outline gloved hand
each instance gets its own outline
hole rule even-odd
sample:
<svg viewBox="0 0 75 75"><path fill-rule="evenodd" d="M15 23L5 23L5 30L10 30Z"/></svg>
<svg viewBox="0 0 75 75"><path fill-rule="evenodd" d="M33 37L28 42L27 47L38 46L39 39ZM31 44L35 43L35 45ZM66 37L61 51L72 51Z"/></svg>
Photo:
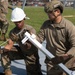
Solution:
<svg viewBox="0 0 75 75"><path fill-rule="evenodd" d="M65 61L71 60L70 59L74 56L70 55L64 54L61 56L56 56L56 57L51 59L52 63L56 65L56 64L63 63Z"/></svg>
<svg viewBox="0 0 75 75"><path fill-rule="evenodd" d="M25 44L26 49L30 49L32 46L31 42L27 41Z"/></svg>
<svg viewBox="0 0 75 75"><path fill-rule="evenodd" d="M51 60L54 65L55 63L55 65L60 63L64 61L63 57L61 56L57 56L51 59Z"/></svg>

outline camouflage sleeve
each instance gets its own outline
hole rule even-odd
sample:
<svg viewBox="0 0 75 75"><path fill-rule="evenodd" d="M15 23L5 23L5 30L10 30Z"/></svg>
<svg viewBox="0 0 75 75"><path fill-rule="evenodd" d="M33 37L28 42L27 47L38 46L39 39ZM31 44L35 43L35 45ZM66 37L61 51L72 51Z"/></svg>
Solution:
<svg viewBox="0 0 75 75"><path fill-rule="evenodd" d="M7 14L8 12L8 0L0 0L0 6L1 12Z"/></svg>
<svg viewBox="0 0 75 75"><path fill-rule="evenodd" d="M7 22L3 22L2 33L6 34L8 29L9 23Z"/></svg>
<svg viewBox="0 0 75 75"><path fill-rule="evenodd" d="M15 33L11 31L10 30L9 37L12 41L17 42L19 40L19 36Z"/></svg>
<svg viewBox="0 0 75 75"><path fill-rule="evenodd" d="M15 41L15 39L11 37L13 37L12 32L11 31L9 34L9 38L13 41Z"/></svg>

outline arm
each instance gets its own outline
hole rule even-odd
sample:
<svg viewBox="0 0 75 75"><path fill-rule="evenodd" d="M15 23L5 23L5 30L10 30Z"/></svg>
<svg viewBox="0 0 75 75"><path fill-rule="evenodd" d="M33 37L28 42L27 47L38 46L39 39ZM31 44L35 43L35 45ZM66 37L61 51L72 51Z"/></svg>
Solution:
<svg viewBox="0 0 75 75"><path fill-rule="evenodd" d="M9 39L6 41L4 42L7 43L4 47L0 48L1 49L1 53L5 52L10 51L13 46L14 43L13 42L11 39Z"/></svg>
<svg viewBox="0 0 75 75"><path fill-rule="evenodd" d="M71 55L75 56L75 26L73 26L69 28L68 31L69 41L71 45L71 47L68 51L67 54L71 54Z"/></svg>
<svg viewBox="0 0 75 75"><path fill-rule="evenodd" d="M40 29L40 30L37 35L36 39L41 43L45 40L45 32L44 27L45 29L44 25L44 23L41 28Z"/></svg>

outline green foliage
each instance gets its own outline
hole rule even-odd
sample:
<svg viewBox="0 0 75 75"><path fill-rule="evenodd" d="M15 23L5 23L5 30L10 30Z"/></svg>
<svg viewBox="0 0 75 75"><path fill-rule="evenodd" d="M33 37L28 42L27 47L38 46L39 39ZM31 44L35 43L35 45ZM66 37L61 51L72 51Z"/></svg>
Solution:
<svg viewBox="0 0 75 75"><path fill-rule="evenodd" d="M37 30L35 31L38 31L43 22L47 19L47 15L45 13L43 9L43 7L27 7L26 6L25 11L27 15L30 19L31 20L26 20L26 23L32 26Z"/></svg>

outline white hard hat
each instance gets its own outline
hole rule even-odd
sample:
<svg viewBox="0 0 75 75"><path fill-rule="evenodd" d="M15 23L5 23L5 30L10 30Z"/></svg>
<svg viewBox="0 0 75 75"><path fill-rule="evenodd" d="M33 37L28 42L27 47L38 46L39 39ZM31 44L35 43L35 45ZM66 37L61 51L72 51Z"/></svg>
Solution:
<svg viewBox="0 0 75 75"><path fill-rule="evenodd" d="M26 15L22 9L17 7L12 11L11 16L11 21L14 22L20 21L24 19L25 17L25 19L29 19L30 18L26 17Z"/></svg>

